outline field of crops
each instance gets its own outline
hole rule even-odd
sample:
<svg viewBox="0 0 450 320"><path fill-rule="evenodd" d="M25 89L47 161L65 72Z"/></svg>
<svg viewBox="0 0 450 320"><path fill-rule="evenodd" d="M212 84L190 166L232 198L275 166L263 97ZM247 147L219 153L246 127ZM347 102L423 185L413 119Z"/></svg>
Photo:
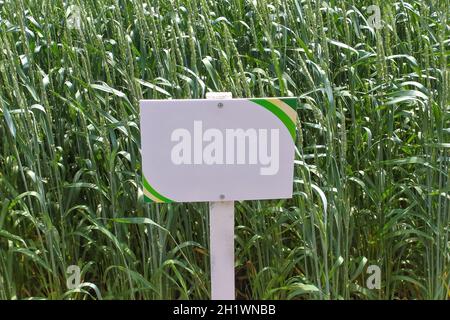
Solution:
<svg viewBox="0 0 450 320"><path fill-rule="evenodd" d="M450 299L450 133L449 72L450 40L449 6L447 1L390 0L338 1L290 0L98 0L0 0L0 299L209 299L208 204L144 204L141 182L139 99L203 98L208 91L231 91L234 97L263 97L292 96L298 98L298 127L293 199L236 202L235 254L237 299ZM82 284L73 290L66 286L67 267L80 266ZM381 288L367 288L368 266L377 265L381 271ZM380 7L381 22L371 17L368 6Z"/></svg>

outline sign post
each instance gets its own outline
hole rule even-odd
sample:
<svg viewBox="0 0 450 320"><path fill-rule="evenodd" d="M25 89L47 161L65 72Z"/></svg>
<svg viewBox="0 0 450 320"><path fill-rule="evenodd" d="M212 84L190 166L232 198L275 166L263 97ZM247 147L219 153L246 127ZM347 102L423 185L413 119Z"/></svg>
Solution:
<svg viewBox="0 0 450 320"><path fill-rule="evenodd" d="M297 112L296 111L296 98L272 98L232 99L231 93L208 93L206 99L166 100L140 100L143 190L145 201L162 203L181 202L209 202L210 220L211 299L216 300L235 300L234 251L234 201L292 198L293 188L293 175Z"/></svg>
<svg viewBox="0 0 450 320"><path fill-rule="evenodd" d="M211 279L211 300L234 300L235 298L234 249L234 201L226 201L226 194L222 194L218 197L222 197L225 201L217 201L209 203L209 210L210 224L209 228L210 232L210 257ZM207 93L206 99L232 99L231 91L222 93Z"/></svg>
<svg viewBox="0 0 450 320"><path fill-rule="evenodd" d="M222 202L209 202L210 230L210 246L211 280L211 300L235 300L235 284L234 263L235 259L234 254L234 201L224 201Z"/></svg>

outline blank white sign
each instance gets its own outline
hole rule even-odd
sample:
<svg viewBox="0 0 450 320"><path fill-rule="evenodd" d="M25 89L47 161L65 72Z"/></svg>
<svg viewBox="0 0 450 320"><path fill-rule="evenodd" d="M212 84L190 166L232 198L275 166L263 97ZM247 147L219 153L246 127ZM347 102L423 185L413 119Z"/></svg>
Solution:
<svg viewBox="0 0 450 320"><path fill-rule="evenodd" d="M293 169L297 115L295 98L254 98L256 99L202 100L140 100L140 111L143 181L143 188L146 201L169 202L223 201L291 198L293 186Z"/></svg>

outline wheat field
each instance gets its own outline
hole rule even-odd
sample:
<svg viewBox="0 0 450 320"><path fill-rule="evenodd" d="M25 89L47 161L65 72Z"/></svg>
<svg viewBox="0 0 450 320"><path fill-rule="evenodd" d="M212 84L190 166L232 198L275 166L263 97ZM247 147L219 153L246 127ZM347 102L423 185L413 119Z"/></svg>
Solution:
<svg viewBox="0 0 450 320"><path fill-rule="evenodd" d="M230 91L234 97L296 97L298 118L293 199L236 202L235 241L236 298L241 299L450 299L450 123L449 82L450 30L448 1L388 1L243 0L0 0L0 299L210 299L208 204L145 204L141 182L139 99L204 98L207 91ZM67 268L74 265L81 269L81 285L70 289L66 286ZM380 289L367 288L368 268L374 265L381 269ZM381 19L376 27L368 6L379 7Z"/></svg>

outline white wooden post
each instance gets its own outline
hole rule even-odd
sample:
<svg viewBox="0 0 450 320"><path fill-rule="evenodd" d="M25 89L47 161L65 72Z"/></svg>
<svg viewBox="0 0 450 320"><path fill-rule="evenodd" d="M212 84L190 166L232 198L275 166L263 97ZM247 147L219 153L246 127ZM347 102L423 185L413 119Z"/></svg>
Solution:
<svg viewBox="0 0 450 320"><path fill-rule="evenodd" d="M211 300L235 300L235 281L234 264L235 260L234 253L234 201L226 201L226 195L218 195L219 198L223 198L225 201L209 202L210 226L210 255L211 277ZM216 93L206 93L206 99L232 99L232 92L218 92Z"/></svg>

